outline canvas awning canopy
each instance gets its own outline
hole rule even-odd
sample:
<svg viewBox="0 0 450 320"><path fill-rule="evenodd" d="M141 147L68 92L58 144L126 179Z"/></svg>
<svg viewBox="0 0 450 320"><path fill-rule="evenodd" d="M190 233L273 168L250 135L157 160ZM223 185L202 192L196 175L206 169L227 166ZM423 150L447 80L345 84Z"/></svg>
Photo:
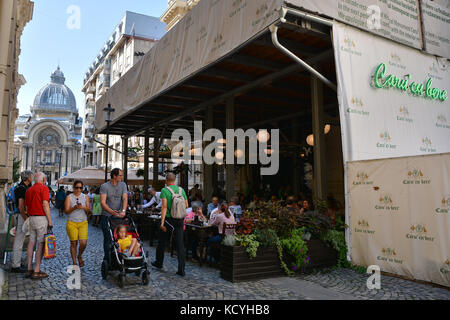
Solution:
<svg viewBox="0 0 450 320"><path fill-rule="evenodd" d="M109 133L126 137L141 136L148 130L149 136L156 136L156 130L163 131L165 139L170 139L173 129L182 128L193 131L194 120L205 120L208 106L214 106L214 128L225 129L226 116L225 107L228 98L234 98L236 128L244 128L271 123L294 117L305 117L305 123L311 123L311 74L273 45L269 26L280 19L279 1L272 1L261 7L260 1L249 1L242 10L239 25L218 26L210 21L206 24L209 28L204 35L207 47L201 50L197 47L202 40L203 20L214 19L203 11L211 5L206 1L201 3L182 20L160 41L154 50L150 52L126 74L96 103L96 126L98 133L106 133L103 110L110 102L115 111ZM307 26L294 15L288 14L286 23L281 24L277 34L280 42L294 53L316 68L332 82L336 82L333 53L329 26L309 20ZM335 91L326 88L323 95L325 108L329 116L338 122L338 108ZM219 12L232 12L233 4L227 0L216 5L222 7ZM200 61L194 62L195 56L190 53L200 54L202 50L206 51ZM184 72L180 64L192 71L198 66L198 71ZM303 132L310 134L311 125ZM188 60L197 66L186 65ZM184 74L185 78L177 81ZM194 49L189 45L196 44Z"/></svg>
<svg viewBox="0 0 450 320"><path fill-rule="evenodd" d="M57 184L64 185L73 185L74 181L79 180L83 182L87 186L98 186L104 183L105 171L94 167L87 167L59 179ZM128 170L128 185L144 185L144 178L136 176L136 171L132 170ZM153 179L153 174L149 172L149 181L151 182ZM159 181L164 181L166 178L159 176Z"/></svg>

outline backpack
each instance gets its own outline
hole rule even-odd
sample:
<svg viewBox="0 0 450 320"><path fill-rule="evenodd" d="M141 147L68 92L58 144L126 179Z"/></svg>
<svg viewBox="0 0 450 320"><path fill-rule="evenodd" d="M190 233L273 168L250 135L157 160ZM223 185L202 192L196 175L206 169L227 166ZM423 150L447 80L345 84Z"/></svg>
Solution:
<svg viewBox="0 0 450 320"><path fill-rule="evenodd" d="M17 204L16 206L15 191L15 187L11 188L6 196L6 204L7 204L6 208L7 214L11 215L20 213L19 212Z"/></svg>
<svg viewBox="0 0 450 320"><path fill-rule="evenodd" d="M183 190L180 186L178 194L174 194L176 193L169 187L166 188L171 192L172 196L172 204L171 211L170 213L172 218L177 219L184 219L186 216L186 203L182 193Z"/></svg>

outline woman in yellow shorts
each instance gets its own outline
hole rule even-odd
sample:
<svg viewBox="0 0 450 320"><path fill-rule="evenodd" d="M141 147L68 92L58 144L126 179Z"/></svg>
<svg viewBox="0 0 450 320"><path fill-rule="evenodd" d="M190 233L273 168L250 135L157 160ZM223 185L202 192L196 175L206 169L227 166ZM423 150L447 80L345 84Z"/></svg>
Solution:
<svg viewBox="0 0 450 320"><path fill-rule="evenodd" d="M87 246L88 232L88 215L90 211L89 197L82 193L83 187L84 186L82 181L75 181L73 185L73 193L66 197L65 204L65 212L68 217L66 229L71 244L70 249L73 265L77 265L77 260L78 258L79 267L84 267L84 262L82 258L82 255ZM77 248L78 250L78 256L77 253ZM79 242L79 249L78 247Z"/></svg>

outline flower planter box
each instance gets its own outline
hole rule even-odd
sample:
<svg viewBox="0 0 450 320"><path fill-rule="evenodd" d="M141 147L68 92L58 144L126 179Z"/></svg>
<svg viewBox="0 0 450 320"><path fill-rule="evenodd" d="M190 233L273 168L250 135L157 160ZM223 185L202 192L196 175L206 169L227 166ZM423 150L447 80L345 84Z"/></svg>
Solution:
<svg viewBox="0 0 450 320"><path fill-rule="evenodd" d="M338 254L336 250L320 240L314 239L306 242L308 249L308 255L310 258L310 262L301 270L305 272L310 272L313 268L330 267L337 265Z"/></svg>
<svg viewBox="0 0 450 320"><path fill-rule="evenodd" d="M281 267L278 253L276 248L258 248L257 256L253 259L250 259L248 253L246 252L246 248L238 246L227 246L221 245L221 263L220 269L222 278L228 281L234 282L238 282L252 280L257 280L282 275L284 274Z"/></svg>

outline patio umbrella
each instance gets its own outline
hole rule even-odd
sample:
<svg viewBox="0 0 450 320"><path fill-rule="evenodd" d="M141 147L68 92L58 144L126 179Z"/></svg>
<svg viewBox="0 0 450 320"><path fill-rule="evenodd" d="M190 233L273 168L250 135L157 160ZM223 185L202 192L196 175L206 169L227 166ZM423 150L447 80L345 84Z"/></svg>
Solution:
<svg viewBox="0 0 450 320"><path fill-rule="evenodd" d="M94 167L86 167L59 179L57 184L64 185L72 185L74 181L79 180L83 182L87 186L98 186L104 183L104 170L99 169ZM128 170L128 185L144 185L144 177L137 177L135 170ZM151 184L153 181L153 173L149 172L149 183ZM164 181L165 177L159 176L159 181Z"/></svg>

